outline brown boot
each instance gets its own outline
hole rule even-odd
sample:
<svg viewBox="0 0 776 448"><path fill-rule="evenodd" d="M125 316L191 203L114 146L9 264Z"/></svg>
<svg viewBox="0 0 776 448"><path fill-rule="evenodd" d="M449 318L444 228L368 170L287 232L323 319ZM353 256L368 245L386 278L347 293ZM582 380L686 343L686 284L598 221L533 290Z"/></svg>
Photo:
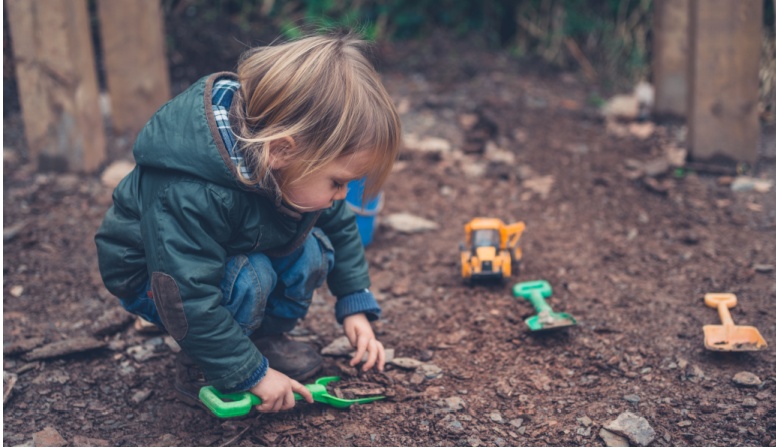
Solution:
<svg viewBox="0 0 776 448"><path fill-rule="evenodd" d="M191 406L197 406L208 409L199 399L199 390L203 387L209 385L202 371L196 364L193 359L183 352L176 353L176 373L174 386L180 400Z"/></svg>
<svg viewBox="0 0 776 448"><path fill-rule="evenodd" d="M292 340L284 335L267 335L269 336L250 337L261 353L267 358L270 367L284 374L297 381L303 381L311 377L321 369L323 360L319 353L312 345Z"/></svg>

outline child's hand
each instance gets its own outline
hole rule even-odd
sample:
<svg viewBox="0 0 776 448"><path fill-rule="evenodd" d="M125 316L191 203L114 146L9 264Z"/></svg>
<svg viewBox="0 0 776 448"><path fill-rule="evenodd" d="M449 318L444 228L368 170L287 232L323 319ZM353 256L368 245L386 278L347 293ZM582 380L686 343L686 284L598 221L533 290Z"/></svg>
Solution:
<svg viewBox="0 0 776 448"><path fill-rule="evenodd" d="M376 339L372 328L364 312L346 317L343 322L344 331L351 344L357 350L350 362L350 366L355 366L360 362L366 351L369 356L361 369L366 372L376 365L380 372L384 371L385 359L385 350L383 344Z"/></svg>
<svg viewBox="0 0 776 448"><path fill-rule="evenodd" d="M276 412L293 408L295 404L294 392L299 393L309 403L313 403L313 398L311 392L301 384L278 371L268 367L267 372L262 380L249 391L259 397L263 402L256 407L259 412Z"/></svg>

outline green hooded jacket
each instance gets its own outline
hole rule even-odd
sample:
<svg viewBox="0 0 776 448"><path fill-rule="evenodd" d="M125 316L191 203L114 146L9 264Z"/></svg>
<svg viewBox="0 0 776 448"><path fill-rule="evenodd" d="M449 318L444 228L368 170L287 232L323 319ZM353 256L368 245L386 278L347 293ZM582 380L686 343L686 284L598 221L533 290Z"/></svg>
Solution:
<svg viewBox="0 0 776 448"><path fill-rule="evenodd" d="M154 301L167 331L200 366L209 382L221 390L232 389L250 377L263 363L263 356L221 304L222 294L220 287L228 257L257 251L276 256L289 253L302 243L313 226L320 227L330 240L335 251L335 264L327 279L328 288L338 298L369 287L367 265L354 214L344 201L336 201L332 207L323 211L301 214L286 208L276 193L243 184L219 134L211 104L213 84L219 78L236 76L228 73L217 73L201 79L162 107L139 133L132 152L138 166L114 189L113 203L95 237L101 275L108 291L121 298L137 297L150 277Z"/></svg>

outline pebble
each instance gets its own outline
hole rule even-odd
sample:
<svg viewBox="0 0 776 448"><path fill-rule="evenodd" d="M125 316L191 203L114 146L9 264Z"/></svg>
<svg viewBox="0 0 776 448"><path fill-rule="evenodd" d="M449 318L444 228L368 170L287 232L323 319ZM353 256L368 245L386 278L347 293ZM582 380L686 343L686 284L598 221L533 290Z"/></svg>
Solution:
<svg viewBox="0 0 776 448"><path fill-rule="evenodd" d="M142 389L142 390L135 392L132 397L131 400L133 403L138 404L142 402L148 398L151 394L153 390L147 389Z"/></svg>
<svg viewBox="0 0 776 448"><path fill-rule="evenodd" d="M630 412L626 411L618 416L616 419L603 426L607 430L626 437L632 442L640 446L647 446L655 437L655 432L646 419Z"/></svg>
<svg viewBox="0 0 776 448"><path fill-rule="evenodd" d="M452 433L457 434L462 433L464 430L462 423L451 415L447 415L440 422L443 428Z"/></svg>
<svg viewBox="0 0 776 448"><path fill-rule="evenodd" d="M509 421L509 423L510 425L515 427L516 428L520 428L522 425L524 420L521 418L516 418L518 419L513 419Z"/></svg>
<svg viewBox="0 0 776 448"><path fill-rule="evenodd" d="M587 416L585 416L577 418L577 422L586 427L591 425L592 424L592 420Z"/></svg>
<svg viewBox="0 0 776 448"><path fill-rule="evenodd" d="M73 443L74 446L85 447L106 447L111 446L110 442L106 440L93 438L78 435L74 436Z"/></svg>
<svg viewBox="0 0 776 448"><path fill-rule="evenodd" d="M776 269L773 264L757 264L753 266L753 267L756 272L759 273L765 274L773 272Z"/></svg>
<svg viewBox="0 0 776 448"><path fill-rule="evenodd" d="M405 213L389 214L383 221L384 224L402 233L416 233L438 229L439 225L434 222L421 217Z"/></svg>
<svg viewBox="0 0 776 448"><path fill-rule="evenodd" d="M742 371L733 376L733 382L738 385L744 387L755 387L761 385L762 383L761 379L756 375L750 372L746 371Z"/></svg>
<svg viewBox="0 0 776 448"><path fill-rule="evenodd" d="M632 394L631 394L623 396L624 400L634 404L636 404L640 402L640 398L638 395Z"/></svg>
<svg viewBox="0 0 776 448"><path fill-rule="evenodd" d="M56 429L50 426L47 426L42 430L33 434L33 446L40 447L62 447L67 445L67 442Z"/></svg>
<svg viewBox="0 0 776 448"><path fill-rule="evenodd" d="M424 364L424 363L416 359L403 357L398 357L400 358L395 358L389 363L396 366L407 369L416 369Z"/></svg>
<svg viewBox="0 0 776 448"><path fill-rule="evenodd" d="M347 355L352 352L353 348L348 340L347 336L341 336L333 341L327 346L321 350L321 354L331 356L343 356Z"/></svg>
<svg viewBox="0 0 776 448"><path fill-rule="evenodd" d="M601 428L599 432L599 436L603 439L607 447L629 447L628 439L611 432L603 428Z"/></svg>
<svg viewBox="0 0 776 448"><path fill-rule="evenodd" d="M504 423L504 420L500 412L492 412L489 416L492 422L499 423L499 424Z"/></svg>
<svg viewBox="0 0 776 448"><path fill-rule="evenodd" d="M748 408L756 407L758 403L756 399L752 397L746 397L742 402L742 406L745 407L750 407Z"/></svg>
<svg viewBox="0 0 776 448"><path fill-rule="evenodd" d="M466 403L462 398L455 396L440 400L439 405L443 408L443 412L454 412L462 409L466 407Z"/></svg>
<svg viewBox="0 0 776 448"><path fill-rule="evenodd" d="M688 420L684 420L677 423L677 426L682 427L686 427L692 425L692 422Z"/></svg>
<svg viewBox="0 0 776 448"><path fill-rule="evenodd" d="M442 374L442 369L434 364L424 364L417 368L417 372L423 374L426 379L432 379L440 377Z"/></svg>

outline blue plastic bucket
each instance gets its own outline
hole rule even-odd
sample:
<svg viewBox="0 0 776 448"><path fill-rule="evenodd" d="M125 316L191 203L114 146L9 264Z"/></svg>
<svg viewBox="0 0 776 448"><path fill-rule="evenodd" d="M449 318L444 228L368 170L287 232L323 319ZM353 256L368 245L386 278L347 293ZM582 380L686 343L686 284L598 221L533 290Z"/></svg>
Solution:
<svg viewBox="0 0 776 448"><path fill-rule="evenodd" d="M348 188L346 200L351 209L356 215L356 220L359 232L363 245L366 246L371 243L377 225L376 220L377 215L383 207L383 193L382 191L374 198L363 204L364 179L358 179L348 183Z"/></svg>

